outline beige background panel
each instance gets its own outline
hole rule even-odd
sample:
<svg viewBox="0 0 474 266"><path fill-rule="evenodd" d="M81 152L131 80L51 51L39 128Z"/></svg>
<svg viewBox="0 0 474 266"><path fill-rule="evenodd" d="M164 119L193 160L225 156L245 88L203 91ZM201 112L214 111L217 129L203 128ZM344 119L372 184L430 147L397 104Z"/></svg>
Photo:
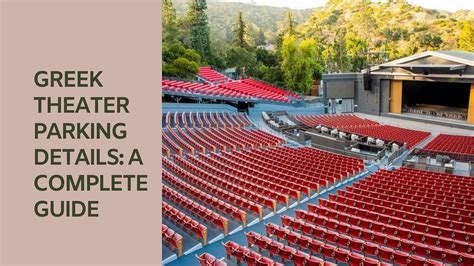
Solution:
<svg viewBox="0 0 474 266"><path fill-rule="evenodd" d="M159 264L161 260L161 121L161 36L160 1L129 1L4 1L1 6L2 34L1 74L2 90L1 104L2 114L2 225L1 238L2 246L1 263L6 265L15 263L28 264ZM52 174L104 174L107 178L112 174L148 174L148 192L37 192L33 186L34 177L39 173ZM140 149L145 166L34 166L34 152L35 148L101 148L103 152L110 148L118 148L128 155L134 147ZM125 96L130 98L129 114L37 114L33 100L34 96ZM125 140L34 140L34 122L126 122L129 137ZM103 88L37 88L33 81L34 74L40 70L102 70ZM34 202L42 199L53 200L99 200L99 218L37 218L33 211Z"/></svg>

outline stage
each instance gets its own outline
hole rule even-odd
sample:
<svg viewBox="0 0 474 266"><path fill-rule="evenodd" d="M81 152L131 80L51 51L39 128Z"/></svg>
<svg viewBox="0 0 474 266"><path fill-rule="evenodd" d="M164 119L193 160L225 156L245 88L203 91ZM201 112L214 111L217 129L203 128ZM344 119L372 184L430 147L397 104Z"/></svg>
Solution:
<svg viewBox="0 0 474 266"><path fill-rule="evenodd" d="M474 125L466 123L468 122L455 119L452 119L434 116L417 114L409 113L395 114L397 113L389 113L381 115L384 116L401 119L411 120L412 121L428 123L438 125L450 127L455 128L459 128L463 129L474 130Z"/></svg>

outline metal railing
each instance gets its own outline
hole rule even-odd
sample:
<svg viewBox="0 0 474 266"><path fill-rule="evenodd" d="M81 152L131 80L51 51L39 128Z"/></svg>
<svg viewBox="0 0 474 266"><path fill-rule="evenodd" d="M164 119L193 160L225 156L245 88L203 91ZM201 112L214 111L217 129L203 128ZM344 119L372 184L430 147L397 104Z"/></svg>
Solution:
<svg viewBox="0 0 474 266"><path fill-rule="evenodd" d="M441 166L429 164L421 163L405 160L404 160L402 164L405 167L414 169L419 170L423 170L432 172L447 173L458 175L467 176L474 176L474 170L472 167L472 163L469 170L456 169L456 168L452 169Z"/></svg>
<svg viewBox="0 0 474 266"><path fill-rule="evenodd" d="M338 154L356 158L362 159L366 161L373 161L379 159L377 156L360 153L353 152L329 147L316 144L312 143L311 145L312 147L331 152Z"/></svg>

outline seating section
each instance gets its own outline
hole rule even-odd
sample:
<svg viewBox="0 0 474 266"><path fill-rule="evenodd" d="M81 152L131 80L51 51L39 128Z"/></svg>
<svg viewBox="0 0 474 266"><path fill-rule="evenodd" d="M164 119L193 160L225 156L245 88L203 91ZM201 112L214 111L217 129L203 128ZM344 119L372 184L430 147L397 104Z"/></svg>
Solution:
<svg viewBox="0 0 474 266"><path fill-rule="evenodd" d="M253 99L249 94L243 93L239 93L233 90L209 84L203 83L190 82L167 80L162 80L162 89L164 93L168 92L179 93L184 94L197 95L205 97L208 96L218 98L233 98L236 100L245 101Z"/></svg>
<svg viewBox="0 0 474 266"><path fill-rule="evenodd" d="M163 128L168 125L174 128L179 127L183 128L187 126L193 128L217 128L221 127L236 128L240 128L244 127L251 126L251 123L248 119L246 115L242 113L222 112L168 112L164 114Z"/></svg>
<svg viewBox="0 0 474 266"><path fill-rule="evenodd" d="M225 247L227 259L229 260L234 257L238 265L243 262L245 262L249 265L258 265L279 266L283 266L283 264L276 262L269 258L264 256L258 252L252 250L244 246L241 246L237 243L232 241L228 241L222 245Z"/></svg>
<svg viewBox="0 0 474 266"><path fill-rule="evenodd" d="M246 221L247 213L233 205L226 202L200 189L194 187L174 176L169 172L167 170L163 170L163 181L164 181L174 187L181 195L186 196L201 204L205 204L209 208L213 209L215 211L225 215L230 219L234 219L238 222L241 222L244 228L246 227Z"/></svg>
<svg viewBox="0 0 474 266"><path fill-rule="evenodd" d="M230 78L214 70L210 67L209 66L207 67L200 67L198 76L199 75L202 78L212 83L216 83L225 82L231 80Z"/></svg>
<svg viewBox="0 0 474 266"><path fill-rule="evenodd" d="M243 157L254 158L249 160L256 162L262 166L266 166L278 171L287 178L295 177L305 180L319 182L321 186L326 187L344 180L346 178L357 174L364 170L364 165L363 160L332 153L309 147L299 148L280 147L273 149L250 151L244 151L239 154ZM265 171L271 171L271 169L265 169Z"/></svg>
<svg viewBox="0 0 474 266"><path fill-rule="evenodd" d="M297 99L301 100L302 98L299 94L293 93L276 87L257 81L250 78L246 78L248 79L242 79L241 82L247 84L251 85L258 88L279 94L283 96L291 97Z"/></svg>
<svg viewBox="0 0 474 266"><path fill-rule="evenodd" d="M293 119L309 127L315 127L321 125L333 128L343 128L359 126L365 126L380 125L376 122L371 120L361 118L355 115L351 114L337 114L335 115L298 115L292 116Z"/></svg>
<svg viewBox="0 0 474 266"><path fill-rule="evenodd" d="M231 187L225 189L194 174L189 172L184 168L170 160L163 158L163 180L173 184L172 176L175 175L175 179L184 181L202 191L214 196L223 201L238 207L262 219L262 205L259 204L248 198L252 198L249 193L237 193L231 190ZM167 171L169 175L164 175Z"/></svg>
<svg viewBox="0 0 474 266"><path fill-rule="evenodd" d="M163 145L162 150L164 155L169 158L171 154L184 155L184 153L195 154L199 153L204 154L211 152L234 150L239 150L274 147L286 143L283 139L260 130L243 128L251 124L246 115L221 112L215 113L183 113L167 113L165 116L165 121L163 133Z"/></svg>
<svg viewBox="0 0 474 266"><path fill-rule="evenodd" d="M229 81L216 85L205 83L190 82L170 80L162 80L162 89L164 93L173 94L188 94L191 96L197 96L205 98L230 99L237 101L254 102L269 102L289 104L301 100L299 95L276 88L271 89L265 86L246 83L242 81Z"/></svg>
<svg viewBox="0 0 474 266"><path fill-rule="evenodd" d="M162 240L172 251L176 250L178 254L178 256L182 256L183 254L183 237L179 234L175 232L167 226L164 224L162 224Z"/></svg>
<svg viewBox="0 0 474 266"><path fill-rule="evenodd" d="M175 130L168 127L166 131L163 132L163 142L166 148L174 154L183 154L183 152L191 154L213 152L217 151L240 150L275 147L285 143L286 142L282 139L273 135L260 130L253 130L237 128L210 128L194 129L187 127L184 129L179 128Z"/></svg>
<svg viewBox="0 0 474 266"><path fill-rule="evenodd" d="M412 148L421 142L425 139L430 136L429 132L420 131L408 129L387 125L377 125L379 126L354 127L342 128L343 131L350 133L381 139L385 141L394 141L407 144L408 148Z"/></svg>
<svg viewBox="0 0 474 266"><path fill-rule="evenodd" d="M247 243L250 248L254 247L254 248L258 249L259 253L267 253L271 256L279 256L282 262L291 262L295 265L336 265L324 260L319 257L311 255L312 251L308 249L306 245L303 246L304 248L297 246L293 247L295 243L290 242L286 239L281 239L286 241L287 245L281 242L280 243L280 239L276 240L253 231L251 231L246 233ZM306 242L307 244L309 240L308 237Z"/></svg>
<svg viewBox="0 0 474 266"><path fill-rule="evenodd" d="M300 122L309 127L315 127L320 125L332 128L336 128L347 133L355 134L384 140L389 142L393 141L401 143L407 143L408 148L414 147L429 136L431 136L429 132L420 131L408 129L387 125L382 125L374 121L363 119L352 114L344 114L342 115L301 115L293 116L293 119Z"/></svg>
<svg viewBox="0 0 474 266"><path fill-rule="evenodd" d="M200 256L196 255L197 258L200 266L227 266L227 263L216 259L214 256L208 253L202 253Z"/></svg>
<svg viewBox="0 0 474 266"><path fill-rule="evenodd" d="M292 103L294 97L289 97L289 95L282 95L282 92L278 91L272 91L258 87L254 86L253 84L249 84L241 81L230 81L232 82L222 83L217 86L223 89L228 90L238 95L243 94L255 99L266 101L271 101L285 103Z"/></svg>
<svg viewBox="0 0 474 266"><path fill-rule="evenodd" d="M443 155L447 155L454 159L461 161L474 161L474 136L465 136L453 135L441 134L436 137L423 148L422 151L424 153L431 156L435 156L439 154Z"/></svg>
<svg viewBox="0 0 474 266"><path fill-rule="evenodd" d="M207 242L207 227L192 218L174 207L165 202L162 202L162 213L164 218L169 221L173 223L184 230L184 231L198 239L202 240L204 246Z"/></svg>
<svg viewBox="0 0 474 266"><path fill-rule="evenodd" d="M465 265L474 265L474 178L402 168L395 171L381 170L343 190L338 190L336 195L330 194L328 199L319 198L319 205L308 203L307 210L297 209L294 217L284 215L280 218L282 226L270 223L265 226L267 237L274 237L280 242L285 241L291 248L305 252L336 263L347 263L351 265L377 265L385 263L394 263L398 265L442 265L443 263ZM272 246L272 241L252 233L247 236L249 242L258 246L266 246L270 251L281 249L276 244Z"/></svg>
<svg viewBox="0 0 474 266"><path fill-rule="evenodd" d="M212 226L215 226L223 231L226 236L228 233L228 220L224 217L219 214L200 204L193 201L193 200L186 197L177 191L166 185L163 185L162 193L163 199L169 201L190 213L194 215L194 217L198 217L206 223Z"/></svg>
<svg viewBox="0 0 474 266"><path fill-rule="evenodd" d="M245 226L247 214L249 213L261 219L263 209L273 212L277 212L277 205L288 207L291 200L298 202L304 197L310 197L322 189L338 183L364 170L364 165L362 160L351 158L322 151L312 148L300 148L279 147L268 149L250 150L238 152L211 153L210 155L189 156L185 158L172 154L171 159L163 158L163 180L175 189L185 194L189 199L198 200L203 203L216 203L220 213L226 213L229 218L234 218Z"/></svg>

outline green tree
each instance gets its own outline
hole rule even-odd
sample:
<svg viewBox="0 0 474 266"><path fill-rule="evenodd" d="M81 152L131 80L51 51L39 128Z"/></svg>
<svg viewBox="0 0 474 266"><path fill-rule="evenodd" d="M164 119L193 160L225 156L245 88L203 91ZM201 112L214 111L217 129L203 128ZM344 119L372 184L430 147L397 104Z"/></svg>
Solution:
<svg viewBox="0 0 474 266"><path fill-rule="evenodd" d="M362 70L366 65L367 61L367 57L364 53L368 51L368 44L366 40L359 37L352 33L348 33L346 36L347 54L349 58L350 63L352 72L358 72Z"/></svg>
<svg viewBox="0 0 474 266"><path fill-rule="evenodd" d="M247 49L250 47L249 46L246 40L247 36L247 26L245 23L243 19L242 12L239 12L237 21L236 28L234 31L235 37L233 41L234 44L238 47Z"/></svg>
<svg viewBox="0 0 474 266"><path fill-rule="evenodd" d="M292 14L290 11L287 14L287 16L284 29L278 34L276 41L276 47L277 51L281 51L283 44L284 39L287 35L292 36L293 36L297 33L296 32L295 28L296 24L293 19Z"/></svg>
<svg viewBox="0 0 474 266"><path fill-rule="evenodd" d="M162 23L163 33L162 37L163 42L169 43L173 43L177 42L178 38L178 27L177 22L176 11L173 6L172 1L173 0L162 0Z"/></svg>
<svg viewBox="0 0 474 266"><path fill-rule="evenodd" d="M458 39L457 47L462 50L474 52L474 24L467 21L463 23L463 26L459 36L459 41Z"/></svg>
<svg viewBox="0 0 474 266"><path fill-rule="evenodd" d="M164 64L163 67L163 75L168 76L178 77L185 78L191 78L195 76L197 74L199 70L199 66L196 62L190 61L185 58L181 57L174 60L170 63Z"/></svg>
<svg viewBox="0 0 474 266"><path fill-rule="evenodd" d="M194 62L198 64L200 64L201 58L201 56L193 50L191 49L186 49L182 57L190 61Z"/></svg>
<svg viewBox="0 0 474 266"><path fill-rule="evenodd" d="M164 76L180 77L185 78L191 78L195 76L198 72L199 68L199 64L201 59L200 55L191 49L187 49L179 43L168 45L164 43L162 52L163 58L163 68L162 72Z"/></svg>
<svg viewBox="0 0 474 266"><path fill-rule="evenodd" d="M336 32L336 35L332 43L328 45L324 51L322 56L325 63L325 67L327 71L332 72L344 72L349 71L350 67L350 60L347 54L346 31L343 27Z"/></svg>
<svg viewBox="0 0 474 266"><path fill-rule="evenodd" d="M258 48L256 51L256 58L258 62L260 62L266 66L276 66L277 64L277 59L275 53L271 51L269 51L263 48Z"/></svg>
<svg viewBox="0 0 474 266"><path fill-rule="evenodd" d="M313 83L316 52L316 44L314 40L308 39L302 41L298 43L296 40L295 36L290 35L286 35L283 40L281 53L283 60L281 66L286 86L293 90L305 93L310 89Z"/></svg>
<svg viewBox="0 0 474 266"><path fill-rule="evenodd" d="M208 20L206 13L207 5L206 0L190 0L188 10L187 18L190 25L190 44L193 49L200 54L203 59L209 59L211 55L210 42Z"/></svg>
<svg viewBox="0 0 474 266"><path fill-rule="evenodd" d="M237 74L245 77L249 74L255 73L256 61L255 54L243 48L239 47L234 47L228 51L226 59L227 67L236 67Z"/></svg>
<svg viewBox="0 0 474 266"><path fill-rule="evenodd" d="M290 10L287 14L287 18L286 27L284 31L284 34L295 35L296 31L295 30L295 23L293 19L293 17L291 12Z"/></svg>
<svg viewBox="0 0 474 266"><path fill-rule="evenodd" d="M419 39L420 48L426 51L427 50L434 50L439 49L440 45L442 44L442 40L440 36L429 33L425 33L421 35Z"/></svg>
<svg viewBox="0 0 474 266"><path fill-rule="evenodd" d="M180 44L178 43L177 43L170 45L169 50L169 51L171 54L171 59L173 60L183 56L186 50L186 48Z"/></svg>
<svg viewBox="0 0 474 266"><path fill-rule="evenodd" d="M254 41L256 46L266 45L265 44L266 42L265 35L262 29L259 29L259 30L255 39L255 41Z"/></svg>

